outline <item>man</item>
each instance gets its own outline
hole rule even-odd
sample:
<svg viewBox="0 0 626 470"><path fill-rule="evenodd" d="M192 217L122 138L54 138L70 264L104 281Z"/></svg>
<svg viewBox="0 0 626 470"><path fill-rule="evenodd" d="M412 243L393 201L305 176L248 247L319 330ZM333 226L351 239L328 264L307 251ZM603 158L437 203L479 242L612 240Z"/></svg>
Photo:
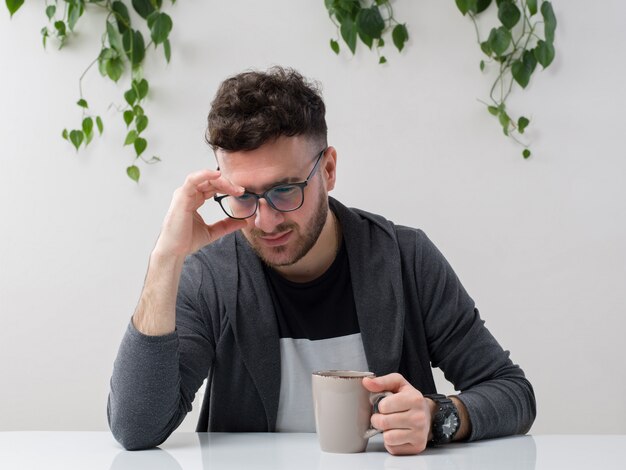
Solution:
<svg viewBox="0 0 626 470"><path fill-rule="evenodd" d="M421 230L398 226L377 215L345 207L327 195L335 187L337 151L326 143L325 105L315 87L294 71L275 67L267 72L246 72L223 82L209 113L207 138L215 153L219 169L194 172L175 193L150 260L144 288L115 362L108 405L109 422L115 438L129 449L148 448L162 443L182 421L204 379L209 377L197 431L314 431L310 373L319 369L372 370L378 378L363 380L363 386L372 392L389 391L394 393L381 400L370 422L383 433L386 450L393 454L417 454L431 442L442 444L451 440L471 440L527 432L535 417L534 393L522 370L513 363L484 326L472 301L443 257ZM439 367L461 393L449 399L436 393L431 367ZM228 217L207 224L196 211L211 198L219 203Z"/></svg>

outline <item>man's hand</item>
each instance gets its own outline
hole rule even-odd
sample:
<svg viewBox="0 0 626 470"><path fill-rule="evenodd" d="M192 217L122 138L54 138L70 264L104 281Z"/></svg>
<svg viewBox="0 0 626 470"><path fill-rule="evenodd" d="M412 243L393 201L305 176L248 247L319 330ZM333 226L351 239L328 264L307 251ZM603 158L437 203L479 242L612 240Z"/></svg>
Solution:
<svg viewBox="0 0 626 470"><path fill-rule="evenodd" d="M162 256L183 257L224 236L229 233L245 227L246 221L227 218L212 224L207 225L197 211L206 201L218 193L237 196L243 194L245 188L235 185L221 175L220 170L202 170L188 175L183 185L174 192L170 207L163 223L162 230L155 248L155 252Z"/></svg>
<svg viewBox="0 0 626 470"><path fill-rule="evenodd" d="M174 331L176 326L176 298L184 260L187 255L220 238L231 232L245 227L246 221L226 218L208 226L197 211L204 203L218 192L236 196L244 193L244 188L236 186L225 178L216 170L202 170L189 175L182 186L175 191L160 234L151 256L141 297L133 317L133 323L140 333L154 336L165 335Z"/></svg>
<svg viewBox="0 0 626 470"><path fill-rule="evenodd" d="M377 429L384 431L383 435L385 447L391 455L411 455L421 453L426 447L431 429L431 407L432 401L427 399L401 375L397 373L374 378L363 378L363 385L368 391L376 393L386 391L395 393L383 399L378 404L379 413L374 414L371 418L371 425Z"/></svg>

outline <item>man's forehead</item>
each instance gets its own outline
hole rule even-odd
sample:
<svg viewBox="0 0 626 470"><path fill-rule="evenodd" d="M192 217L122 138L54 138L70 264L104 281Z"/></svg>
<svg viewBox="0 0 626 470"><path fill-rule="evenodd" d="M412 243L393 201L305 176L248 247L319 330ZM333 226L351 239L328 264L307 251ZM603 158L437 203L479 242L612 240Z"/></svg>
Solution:
<svg viewBox="0 0 626 470"><path fill-rule="evenodd" d="M261 192L276 185L302 181L306 176L305 172L310 156L307 152L289 152L277 150L273 152L264 151L260 152L253 151L239 152L216 151L216 159L223 176L235 184L240 185L252 192Z"/></svg>

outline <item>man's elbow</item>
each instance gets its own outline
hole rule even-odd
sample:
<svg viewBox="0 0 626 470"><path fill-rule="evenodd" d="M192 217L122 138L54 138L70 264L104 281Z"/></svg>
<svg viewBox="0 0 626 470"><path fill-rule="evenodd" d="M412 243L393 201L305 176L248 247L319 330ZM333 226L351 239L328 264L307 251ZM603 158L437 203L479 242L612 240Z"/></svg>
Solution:
<svg viewBox="0 0 626 470"><path fill-rule="evenodd" d="M126 450L133 451L150 449L156 447L164 442L166 438L158 438L137 430L130 430L120 426L113 426L109 426L113 436L118 443Z"/></svg>

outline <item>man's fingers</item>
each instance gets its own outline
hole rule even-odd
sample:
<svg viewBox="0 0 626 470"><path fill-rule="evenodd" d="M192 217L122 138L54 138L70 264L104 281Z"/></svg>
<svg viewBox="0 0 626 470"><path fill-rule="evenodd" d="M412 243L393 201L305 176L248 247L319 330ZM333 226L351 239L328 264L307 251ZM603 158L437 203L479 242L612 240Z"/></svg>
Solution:
<svg viewBox="0 0 626 470"><path fill-rule="evenodd" d="M383 398L378 404L378 409L380 413L387 414L403 412L413 409L424 409L428 404L422 394L414 389L409 391L405 390Z"/></svg>
<svg viewBox="0 0 626 470"><path fill-rule="evenodd" d="M426 443L421 444L415 444L407 443L399 445L388 445L385 439L385 447L388 452L392 455L414 455L418 454L422 452L426 449Z"/></svg>
<svg viewBox="0 0 626 470"><path fill-rule="evenodd" d="M220 192L227 194L237 195L242 194L245 189L232 183L232 182L221 176L220 170L201 170L188 175L181 189L186 196L194 196L198 192L213 192L213 194Z"/></svg>
<svg viewBox="0 0 626 470"><path fill-rule="evenodd" d="M247 223L245 220L240 220L227 218L207 226L211 242L216 240L230 233L245 227Z"/></svg>
<svg viewBox="0 0 626 470"><path fill-rule="evenodd" d="M396 393L404 386L409 384L407 380L400 374L396 373L394 373L383 376L371 378L367 377L363 379L363 386L371 392L390 391Z"/></svg>

